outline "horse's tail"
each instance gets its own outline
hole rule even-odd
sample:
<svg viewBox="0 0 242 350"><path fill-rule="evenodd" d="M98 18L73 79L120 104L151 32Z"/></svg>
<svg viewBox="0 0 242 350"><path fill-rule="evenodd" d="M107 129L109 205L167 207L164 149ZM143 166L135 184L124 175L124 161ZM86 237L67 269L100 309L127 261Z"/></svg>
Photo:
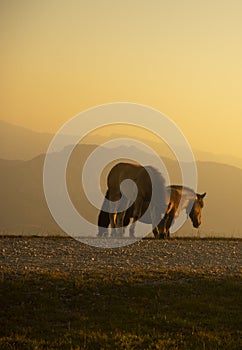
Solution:
<svg viewBox="0 0 242 350"><path fill-rule="evenodd" d="M109 226L110 222L109 214L108 209L106 203L106 202L104 199L104 201L101 208L98 218L98 225L100 229L100 227L107 228ZM109 192L108 189L105 195L105 199L109 199Z"/></svg>

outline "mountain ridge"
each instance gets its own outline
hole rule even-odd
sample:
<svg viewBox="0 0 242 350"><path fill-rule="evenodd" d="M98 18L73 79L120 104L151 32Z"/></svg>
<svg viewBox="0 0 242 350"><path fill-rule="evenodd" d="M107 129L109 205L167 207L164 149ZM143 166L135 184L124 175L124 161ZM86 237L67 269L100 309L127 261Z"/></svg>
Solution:
<svg viewBox="0 0 242 350"><path fill-rule="evenodd" d="M28 160L42 153L46 153L47 149L54 135L55 134L44 132L38 132L16 124L12 124L6 121L0 120L0 159L11 160ZM195 149L193 151L196 159L199 161L211 161L235 166L242 169L242 158L235 157L231 155L216 154ZM104 137L101 136L97 139L99 140L98 144L105 141ZM62 136L67 138L71 136L66 135ZM92 144L95 145L95 138Z"/></svg>

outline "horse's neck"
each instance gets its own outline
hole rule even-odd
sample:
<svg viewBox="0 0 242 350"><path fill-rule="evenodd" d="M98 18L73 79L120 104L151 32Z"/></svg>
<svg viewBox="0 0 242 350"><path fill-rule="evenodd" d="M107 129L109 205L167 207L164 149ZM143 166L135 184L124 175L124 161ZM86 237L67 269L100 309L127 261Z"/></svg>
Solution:
<svg viewBox="0 0 242 350"><path fill-rule="evenodd" d="M182 199L191 200L195 198L196 194L193 190L187 187L184 187L180 185L171 185L173 186L168 186L168 191L172 191L173 190L177 191L179 195Z"/></svg>
<svg viewBox="0 0 242 350"><path fill-rule="evenodd" d="M179 186L173 185L175 186L169 186L168 190L172 191L176 191L179 195L180 200L179 203L178 207L176 211L176 216L179 216L181 212L189 206L190 202L194 200L196 195L194 191L190 189L185 187Z"/></svg>

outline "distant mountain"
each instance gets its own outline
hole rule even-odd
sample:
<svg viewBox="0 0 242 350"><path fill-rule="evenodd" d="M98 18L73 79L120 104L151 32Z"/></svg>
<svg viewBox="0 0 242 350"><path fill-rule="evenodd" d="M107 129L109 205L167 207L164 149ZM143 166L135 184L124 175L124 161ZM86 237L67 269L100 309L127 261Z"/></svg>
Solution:
<svg viewBox="0 0 242 350"><path fill-rule="evenodd" d="M0 158L4 159L15 160L17 159L22 160L27 160L32 158L42 153L46 153L49 144L52 138L52 135L47 133L39 133L20 126L11 124L4 121L0 121Z"/></svg>
<svg viewBox="0 0 242 350"><path fill-rule="evenodd" d="M201 233L213 235L219 234L226 236L238 236L242 237L242 221L241 208L242 186L242 169L236 167L218 163L210 162L197 162L198 173L199 189L207 192L207 196L205 199L205 206L203 212L203 225L201 229Z"/></svg>
<svg viewBox="0 0 242 350"><path fill-rule="evenodd" d="M11 160L30 160L38 155L46 152L51 141L54 135L50 133L41 133L16 125L14 125L4 121L0 121L0 159ZM230 155L215 154L198 150L194 150L195 158L199 161L209 161L231 165L238 167L242 169L242 158L235 157ZM88 142L93 145L97 144L101 144L107 141L105 137L98 134L88 137ZM162 157L167 157L171 158L171 152L167 152L167 149L156 143L150 143ZM71 136L63 135L64 140L66 145ZM113 134L112 137L123 137L124 135Z"/></svg>
<svg viewBox="0 0 242 350"><path fill-rule="evenodd" d="M231 165L242 169L242 155L241 153L241 158L233 156L228 154L224 154L208 152L195 149L193 151L196 160L199 161L209 161L214 162ZM175 157L172 157L171 151L164 147L164 145L160 144L160 146L157 142L153 142L149 139L149 143L154 150L163 157L168 157L173 159ZM88 138L88 140L91 144L101 144L105 142L106 138L103 136L96 134ZM122 137L124 136L116 133L112 133L112 138L117 138ZM145 144L146 140L145 139L141 141L143 141Z"/></svg>
<svg viewBox="0 0 242 350"><path fill-rule="evenodd" d="M198 150L195 150L193 151L196 159L200 161L207 161L219 163L226 164L241 168L242 170L242 158L236 157L230 155L220 154L215 154L210 152L206 152Z"/></svg>
<svg viewBox="0 0 242 350"><path fill-rule="evenodd" d="M12 161L0 160L0 234L59 234L63 233L53 219L46 204L43 188L43 174L44 154L27 161ZM203 210L202 225L198 232L193 229L189 219L186 224L177 234L194 235L200 234L204 236L213 236L242 237L242 217L241 212L242 178L242 169L227 165L211 162L198 162L199 192L207 192L205 199L205 206ZM87 157L94 150L95 146L91 145L81 145L76 148L71 157L67 171L67 184L71 199L76 208L89 220L96 224L98 211L92 207L86 198L81 187L81 183L82 167ZM180 177L177 171L177 167L173 160L165 159L166 165L169 171L172 175L172 183L180 183ZM101 182L101 186L104 192L106 188L106 176L112 164L104 170ZM57 152L53 157L61 156ZM108 150L112 153L114 150Z"/></svg>

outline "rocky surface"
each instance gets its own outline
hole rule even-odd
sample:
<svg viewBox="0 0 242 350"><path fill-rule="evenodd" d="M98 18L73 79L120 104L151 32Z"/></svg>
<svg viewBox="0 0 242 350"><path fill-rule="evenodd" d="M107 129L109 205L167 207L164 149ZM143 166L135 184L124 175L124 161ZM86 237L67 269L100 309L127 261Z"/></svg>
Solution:
<svg viewBox="0 0 242 350"><path fill-rule="evenodd" d="M218 277L229 276L241 276L242 254L242 240L172 240L166 241L142 240L126 247L109 249L97 248L84 244L70 238L50 238L0 237L0 270L2 275L12 277L27 273L42 273L51 272L88 274L95 273L101 273L102 275L115 273L122 277L128 274L143 273L164 273L169 271Z"/></svg>

